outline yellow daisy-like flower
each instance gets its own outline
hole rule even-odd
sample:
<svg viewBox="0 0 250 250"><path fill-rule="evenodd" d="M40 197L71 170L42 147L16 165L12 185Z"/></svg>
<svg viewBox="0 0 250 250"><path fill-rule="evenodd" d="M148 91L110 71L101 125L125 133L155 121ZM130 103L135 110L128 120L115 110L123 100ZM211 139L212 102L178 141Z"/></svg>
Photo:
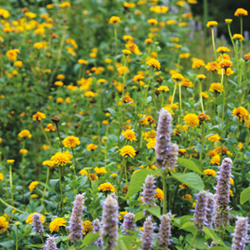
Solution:
<svg viewBox="0 0 250 250"><path fill-rule="evenodd" d="M203 74L198 74L197 77L199 80L202 80L206 78L207 77Z"/></svg>
<svg viewBox="0 0 250 250"><path fill-rule="evenodd" d="M236 116L238 120L243 121L245 121L249 119L250 117L248 112L244 107L240 106L241 107L235 108L234 109L232 113L232 116Z"/></svg>
<svg viewBox="0 0 250 250"><path fill-rule="evenodd" d="M40 213L35 212L31 214L27 217L26 222L26 223L31 224L33 223L32 216L34 214L38 214ZM46 217L44 215L40 214L41 215L41 220L42 224L44 224Z"/></svg>
<svg viewBox="0 0 250 250"><path fill-rule="evenodd" d="M217 134L207 137L208 140L213 142L217 142L221 139L220 138L219 134Z"/></svg>
<svg viewBox="0 0 250 250"><path fill-rule="evenodd" d="M198 69L205 66L205 62L201 59L198 59L196 58L191 61L193 61L192 66L192 68L197 68Z"/></svg>
<svg viewBox="0 0 250 250"><path fill-rule="evenodd" d="M161 65L159 61L153 58L150 58L147 62L146 64L153 67L158 69L159 71L161 66Z"/></svg>
<svg viewBox="0 0 250 250"><path fill-rule="evenodd" d="M56 129L56 125L55 127L52 123L48 123L50 124L47 124L46 128L44 130L47 132L55 131Z"/></svg>
<svg viewBox="0 0 250 250"><path fill-rule="evenodd" d="M207 22L207 27L211 27L212 28L218 25L218 22L214 21L211 21Z"/></svg>
<svg viewBox="0 0 250 250"><path fill-rule="evenodd" d="M39 183L38 181L34 181L30 183L29 188L30 192L32 192Z"/></svg>
<svg viewBox="0 0 250 250"><path fill-rule="evenodd" d="M232 38L233 40L237 40L241 41L245 39L244 38L241 34L234 34Z"/></svg>
<svg viewBox="0 0 250 250"><path fill-rule="evenodd" d="M23 130L17 135L21 138L25 138L23 139L29 138L33 137L32 136L29 130Z"/></svg>
<svg viewBox="0 0 250 250"><path fill-rule="evenodd" d="M3 180L4 178L4 176L1 172L0 174L0 180Z"/></svg>
<svg viewBox="0 0 250 250"><path fill-rule="evenodd" d="M98 146L92 143L88 145L87 148L88 151L93 151L98 148Z"/></svg>
<svg viewBox="0 0 250 250"><path fill-rule="evenodd" d="M79 59L78 62L79 64L84 65L88 64L88 61L83 59Z"/></svg>
<svg viewBox="0 0 250 250"><path fill-rule="evenodd" d="M128 145L126 147L125 145L122 149L118 150L120 151L120 155L123 156L125 156L126 159L128 156L132 158L136 155L136 151L135 150L132 146Z"/></svg>
<svg viewBox="0 0 250 250"><path fill-rule="evenodd" d="M51 222L49 228L50 226L50 231L52 234L55 230L56 231L58 232L60 227L64 226L63 227L67 226L65 224L67 223L65 219L63 218L57 217L59 218L56 218L52 221Z"/></svg>
<svg viewBox="0 0 250 250"><path fill-rule="evenodd" d="M203 92L201 92L202 97L206 99L209 97L207 93Z"/></svg>
<svg viewBox="0 0 250 250"><path fill-rule="evenodd" d="M123 132L122 133L122 134L124 138L129 140L132 141L136 141L137 140L136 137L135 132L131 130L127 130Z"/></svg>
<svg viewBox="0 0 250 250"><path fill-rule="evenodd" d="M116 24L121 23L121 21L120 17L116 16L112 16L109 21L110 24Z"/></svg>
<svg viewBox="0 0 250 250"><path fill-rule="evenodd" d="M242 15L247 16L248 15L248 11L242 8L238 8L235 12L234 15L237 16L244 16Z"/></svg>
<svg viewBox="0 0 250 250"><path fill-rule="evenodd" d="M183 197L183 198L188 200L192 200L192 196L189 194L185 194Z"/></svg>
<svg viewBox="0 0 250 250"><path fill-rule="evenodd" d="M219 47L216 51L223 54L227 52L231 52L229 51L231 50L226 47L222 46L223 47Z"/></svg>
<svg viewBox="0 0 250 250"><path fill-rule="evenodd" d="M160 87L156 89L159 91L165 92L169 91L169 88L166 86L162 86L164 85L160 86Z"/></svg>
<svg viewBox="0 0 250 250"><path fill-rule="evenodd" d="M220 155L217 155L213 156L210 162L210 163L220 165Z"/></svg>
<svg viewBox="0 0 250 250"><path fill-rule="evenodd" d="M161 200L159 201L163 201L164 194L162 190L160 188L156 188L158 189L155 189L156 193L154 195L155 198Z"/></svg>
<svg viewBox="0 0 250 250"><path fill-rule="evenodd" d="M129 55L133 53L129 50L122 50L122 51L124 55Z"/></svg>
<svg viewBox="0 0 250 250"><path fill-rule="evenodd" d="M145 38L145 43L148 44L154 43L152 42L154 41L150 38L146 39Z"/></svg>
<svg viewBox="0 0 250 250"><path fill-rule="evenodd" d="M94 171L99 175L107 173L106 169L104 168L106 167L102 167L100 168L96 167L95 169L94 167Z"/></svg>
<svg viewBox="0 0 250 250"><path fill-rule="evenodd" d="M122 211L121 213L120 211L118 218L119 220L123 220L123 219L125 215L125 214L129 213L126 211Z"/></svg>
<svg viewBox="0 0 250 250"><path fill-rule="evenodd" d="M56 165L63 166L69 163L71 163L70 158L71 160L72 156L68 151L64 152L66 151L62 152L58 152L53 156L51 157L51 161L53 161Z"/></svg>
<svg viewBox="0 0 250 250"><path fill-rule="evenodd" d="M231 67L232 67L233 64L231 60L223 59L219 64L220 68L227 69Z"/></svg>
<svg viewBox="0 0 250 250"><path fill-rule="evenodd" d="M159 22L155 19L152 18L147 21L147 22L152 25L157 25L158 23Z"/></svg>
<svg viewBox="0 0 250 250"><path fill-rule="evenodd" d="M212 83L210 86L209 91L212 92L216 91L216 92L220 93L221 91L221 83L217 82L218 83ZM224 91L223 86L222 87L222 91Z"/></svg>
<svg viewBox="0 0 250 250"><path fill-rule="evenodd" d="M78 172L82 175L80 176L87 175L88 175L88 172L84 169L83 169Z"/></svg>
<svg viewBox="0 0 250 250"><path fill-rule="evenodd" d="M87 220L85 221L82 222L83 231L82 229L83 235L87 235L86 234L91 232L93 229L93 225L92 227L91 221Z"/></svg>
<svg viewBox="0 0 250 250"><path fill-rule="evenodd" d="M234 20L230 19L225 19L226 24L232 24L230 23Z"/></svg>
<svg viewBox="0 0 250 250"><path fill-rule="evenodd" d="M193 128L199 126L199 119L197 115L195 114L189 113L191 114L187 114L184 118L183 120L185 121L186 125L191 127Z"/></svg>
<svg viewBox="0 0 250 250"><path fill-rule="evenodd" d="M46 160L42 162L43 167L44 166L48 166L52 168L55 166L55 162L51 160Z"/></svg>
<svg viewBox="0 0 250 250"><path fill-rule="evenodd" d="M32 118L33 118L33 122L34 121L38 120L39 121L46 118L45 114L43 113L38 111L36 114L34 114Z"/></svg>
<svg viewBox="0 0 250 250"><path fill-rule="evenodd" d="M36 194L32 194L31 193L30 198L37 198L40 197Z"/></svg>
<svg viewBox="0 0 250 250"><path fill-rule="evenodd" d="M7 163L12 164L16 161L13 159L9 159L8 158Z"/></svg>
<svg viewBox="0 0 250 250"><path fill-rule="evenodd" d="M206 175L210 175L214 177L216 176L216 171L212 169L206 169L202 172Z"/></svg>
<svg viewBox="0 0 250 250"><path fill-rule="evenodd" d="M6 217L5 216L1 216L0 219L0 233L1 233L7 230L9 224L6 220Z"/></svg>
<svg viewBox="0 0 250 250"><path fill-rule="evenodd" d="M183 183L180 185L178 186L182 189L186 189L184 190L188 189L188 187L185 183Z"/></svg>
<svg viewBox="0 0 250 250"><path fill-rule="evenodd" d="M147 145L146 145L148 149L154 148L156 145L156 140L157 142L156 138L155 138L148 140L148 141Z"/></svg>
<svg viewBox="0 0 250 250"><path fill-rule="evenodd" d="M188 87L190 88L193 87L193 84L189 79L185 78L181 81L181 86Z"/></svg>
<svg viewBox="0 0 250 250"><path fill-rule="evenodd" d="M104 183L102 184L98 187L98 191L99 190L103 192L115 192L115 188L112 184L108 183Z"/></svg>
<svg viewBox="0 0 250 250"><path fill-rule="evenodd" d="M67 137L62 141L63 145L67 148L68 147L73 148L80 144L80 141L78 137L73 136L69 136Z"/></svg>
<svg viewBox="0 0 250 250"><path fill-rule="evenodd" d="M210 71L214 72L218 70L218 65L216 61L212 62L210 62L204 67L208 70L206 71ZM221 61L220 59L219 61Z"/></svg>
<svg viewBox="0 0 250 250"><path fill-rule="evenodd" d="M115 178L115 176L116 178L118 174L116 173L112 174L110 176Z"/></svg>

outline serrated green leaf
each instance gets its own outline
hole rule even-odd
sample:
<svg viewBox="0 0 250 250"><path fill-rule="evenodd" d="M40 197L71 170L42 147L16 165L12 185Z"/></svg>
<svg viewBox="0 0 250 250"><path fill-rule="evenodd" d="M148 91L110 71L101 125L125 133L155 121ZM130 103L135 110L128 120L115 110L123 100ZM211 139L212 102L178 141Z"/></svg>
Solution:
<svg viewBox="0 0 250 250"><path fill-rule="evenodd" d="M219 244L225 246L224 242L222 240L219 236L217 236L215 232L210 228L203 226L203 230L206 235L214 241Z"/></svg>
<svg viewBox="0 0 250 250"><path fill-rule="evenodd" d="M182 165L182 166L187 168L199 174L203 174L202 173L196 164L192 161L188 159L183 158L179 158L178 156L178 164Z"/></svg>
<svg viewBox="0 0 250 250"><path fill-rule="evenodd" d="M81 248L91 243L96 240L96 239L100 237L100 233L90 233L88 234L84 237L84 238L80 247L78 248Z"/></svg>
<svg viewBox="0 0 250 250"><path fill-rule="evenodd" d="M240 203L243 204L249 200L250 200L250 187L249 187L245 189L241 192L240 199Z"/></svg>
<svg viewBox="0 0 250 250"><path fill-rule="evenodd" d="M189 222L191 221L185 223L178 229L182 230L180 229L193 233L196 231L196 227L194 226L193 222Z"/></svg>
<svg viewBox="0 0 250 250"><path fill-rule="evenodd" d="M143 206L143 209L145 209L153 215L154 215L159 218L160 218L161 214L161 211L159 206L153 206L151 207L147 206Z"/></svg>
<svg viewBox="0 0 250 250"><path fill-rule="evenodd" d="M136 222L144 217L143 212L139 212L135 214L135 222Z"/></svg>

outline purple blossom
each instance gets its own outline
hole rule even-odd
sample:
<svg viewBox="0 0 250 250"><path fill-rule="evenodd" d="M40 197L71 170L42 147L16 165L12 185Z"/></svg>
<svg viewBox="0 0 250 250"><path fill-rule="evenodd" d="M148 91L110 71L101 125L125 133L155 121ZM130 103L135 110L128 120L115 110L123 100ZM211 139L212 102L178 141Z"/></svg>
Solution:
<svg viewBox="0 0 250 250"><path fill-rule="evenodd" d="M74 207L73 205L72 213L70 218L69 227L66 227L69 229L70 233L69 235L69 239L73 242L81 240L83 235L82 230L83 229L82 224L82 214L85 208L84 206L84 202L85 194L78 194L77 196L76 194L75 200L73 203Z"/></svg>
<svg viewBox="0 0 250 250"><path fill-rule="evenodd" d="M32 221L33 230L34 230L36 234L40 234L44 233L44 231L41 219L41 215L37 213L35 213L32 215L32 219L33 223Z"/></svg>
<svg viewBox="0 0 250 250"><path fill-rule="evenodd" d="M154 194L156 193L155 188L156 188L155 183L155 181L153 175L147 175L146 180L145 178L145 183L143 185L143 192L141 193L143 197L142 198L143 204L146 205L151 206L155 205L155 199Z"/></svg>
<svg viewBox="0 0 250 250"><path fill-rule="evenodd" d="M210 228L213 228L213 224L215 216L216 210L215 196L212 193L208 192L207 195L208 199L207 203L207 207L206 222L206 226Z"/></svg>
<svg viewBox="0 0 250 250"><path fill-rule="evenodd" d="M219 168L219 176L217 177L216 194L215 193L217 210L215 221L215 225L217 229L218 228L223 224L227 225L228 224L229 216L229 210L228 205L230 201L229 195L230 193L230 181L232 165L232 160L229 158L225 158L222 163L222 164Z"/></svg>
<svg viewBox="0 0 250 250"><path fill-rule="evenodd" d="M231 235L233 236L232 247L231 249L234 250L245 250L245 245L247 241L248 243L248 219L250 218L246 217L237 217L237 219L235 229L233 234Z"/></svg>
<svg viewBox="0 0 250 250"><path fill-rule="evenodd" d="M153 244L153 225L152 221L151 216L148 216L145 221L143 225L143 229L142 240L142 250L152 250Z"/></svg>
<svg viewBox="0 0 250 250"><path fill-rule="evenodd" d="M43 247L41 247L45 249L43 250L59 250L57 247L55 240L57 238L53 236L54 237L50 237L49 235L46 236L48 237Z"/></svg>
<svg viewBox="0 0 250 250"><path fill-rule="evenodd" d="M107 243L107 249L112 250L116 247L117 243L118 231L118 221L119 223L118 216L118 203L116 199L113 199L111 195L109 195L106 199L103 204L102 220L102 224L101 235L105 243Z"/></svg>
<svg viewBox="0 0 250 250"><path fill-rule="evenodd" d="M100 233L101 229L101 227L99 219L96 219L92 222L93 226L93 233ZM97 239L92 243L91 244L91 245L95 245L101 248L102 248L104 244L102 238L100 237Z"/></svg>
<svg viewBox="0 0 250 250"><path fill-rule="evenodd" d="M135 231L135 229L136 225L134 221L135 221L135 216L134 214L129 212L130 213L125 214L124 217L123 223L122 227L125 235L133 235L129 232L125 230Z"/></svg>
<svg viewBox="0 0 250 250"><path fill-rule="evenodd" d="M203 225L205 225L206 218L207 212L207 204L208 200L207 193L206 191L200 191L197 196L197 200L195 208L194 217L194 224L200 232L201 230L202 232Z"/></svg>
<svg viewBox="0 0 250 250"><path fill-rule="evenodd" d="M170 224L172 216L171 212L168 213L163 215L162 214L161 221L158 237L158 245L163 249L167 249L170 244L172 243L171 236L171 224Z"/></svg>

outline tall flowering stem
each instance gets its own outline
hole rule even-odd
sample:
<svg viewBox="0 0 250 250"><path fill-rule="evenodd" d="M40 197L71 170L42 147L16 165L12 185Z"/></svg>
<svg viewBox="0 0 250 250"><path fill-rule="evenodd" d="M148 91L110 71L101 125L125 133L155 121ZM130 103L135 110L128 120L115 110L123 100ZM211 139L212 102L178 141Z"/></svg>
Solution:
<svg viewBox="0 0 250 250"><path fill-rule="evenodd" d="M153 246L153 223L151 217L152 216L148 216L145 221L143 225L143 229L142 240L142 250L151 250Z"/></svg>
<svg viewBox="0 0 250 250"><path fill-rule="evenodd" d="M240 19L240 26L241 34L243 37L243 17L241 14ZM242 59L242 47L243 41L241 38L240 43L240 56Z"/></svg>
<svg viewBox="0 0 250 250"><path fill-rule="evenodd" d="M143 192L141 193L143 198L142 199L144 205L150 206L154 206L155 204L155 199L154 195L156 191L155 190L156 186L155 185L155 181L153 175L147 175L146 180L145 178L145 183L143 185Z"/></svg>
<svg viewBox="0 0 250 250"><path fill-rule="evenodd" d="M181 84L177 81L175 81L174 92L173 90L173 95L170 106L170 109L171 111L172 107L174 100L177 86L177 84Z"/></svg>
<svg viewBox="0 0 250 250"><path fill-rule="evenodd" d="M195 208L194 217L194 225L197 227L198 231L202 231L203 226L205 225L207 213L207 209L208 199L207 192L205 191L200 191L197 196L197 200Z"/></svg>
<svg viewBox="0 0 250 250"><path fill-rule="evenodd" d="M203 103L202 90L202 85L201 80L197 80L199 81L200 93L200 99L202 111L204 114L204 107Z"/></svg>
<svg viewBox="0 0 250 250"><path fill-rule="evenodd" d="M33 230L34 230L36 234L43 234L44 232L44 231L41 219L41 215L37 213L35 213L32 215L32 219L33 223L32 221Z"/></svg>
<svg viewBox="0 0 250 250"><path fill-rule="evenodd" d="M118 203L116 199L112 198L111 194L106 199L103 204L102 221L103 226L101 230L101 235L103 239L106 246L105 250L112 250L116 247L117 243L118 231Z"/></svg>
<svg viewBox="0 0 250 250"><path fill-rule="evenodd" d="M123 233L126 235L133 235L129 232L125 230L134 231L135 231L136 225L134 221L135 221L135 215L133 213L129 212L130 213L125 214L122 227L125 232Z"/></svg>
<svg viewBox="0 0 250 250"><path fill-rule="evenodd" d="M48 237L43 247L44 250L59 250L57 247L55 240L56 240L56 237L52 236L54 237L50 237L48 234Z"/></svg>
<svg viewBox="0 0 250 250"><path fill-rule="evenodd" d="M158 239L158 245L163 249L167 249L170 244L172 243L171 236L171 226L170 221L171 223L172 215L170 211L169 213L165 214L163 214L161 218L161 222L159 230Z"/></svg>
<svg viewBox="0 0 250 250"><path fill-rule="evenodd" d="M82 232L83 227L82 226L82 214L85 208L84 205L85 194L78 194L77 196L76 194L75 200L73 203L74 206L73 207L68 228L70 233L69 234L68 236L71 241L71 242L75 242L81 240L82 238L83 233Z"/></svg>
<svg viewBox="0 0 250 250"><path fill-rule="evenodd" d="M115 23L112 25L114 26L114 30L115 42L115 59L117 56L118 47L117 34L117 28Z"/></svg>
<svg viewBox="0 0 250 250"><path fill-rule="evenodd" d="M214 51L215 61L217 61L217 58L215 44L214 30L214 27L211 28L212 40L213 49Z"/></svg>
<svg viewBox="0 0 250 250"><path fill-rule="evenodd" d="M124 95L126 80L126 72L127 72L126 68L127 64L126 66L127 61L127 57L128 56L124 55L125 59L124 57L124 67L123 82L122 97L123 99Z"/></svg>

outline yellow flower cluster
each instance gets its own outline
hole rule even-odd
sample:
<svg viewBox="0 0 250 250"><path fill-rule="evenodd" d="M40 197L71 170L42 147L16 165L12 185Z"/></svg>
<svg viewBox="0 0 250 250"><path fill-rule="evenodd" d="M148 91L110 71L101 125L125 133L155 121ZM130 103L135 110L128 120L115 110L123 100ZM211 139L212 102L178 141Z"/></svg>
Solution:
<svg viewBox="0 0 250 250"><path fill-rule="evenodd" d="M72 156L68 151L64 152L66 151L62 152L58 152L53 156L51 157L51 161L53 161L56 165L61 166L63 166L69 163L71 163L70 158L71 160Z"/></svg>
<svg viewBox="0 0 250 250"><path fill-rule="evenodd" d="M98 187L98 191L99 190L103 192L115 192L115 188L112 184L108 183L104 183L102 184Z"/></svg>
<svg viewBox="0 0 250 250"><path fill-rule="evenodd" d="M73 136L69 136L65 138L62 142L64 146L64 147L69 148L67 147L74 148L81 143L80 142L80 141L78 137Z"/></svg>

